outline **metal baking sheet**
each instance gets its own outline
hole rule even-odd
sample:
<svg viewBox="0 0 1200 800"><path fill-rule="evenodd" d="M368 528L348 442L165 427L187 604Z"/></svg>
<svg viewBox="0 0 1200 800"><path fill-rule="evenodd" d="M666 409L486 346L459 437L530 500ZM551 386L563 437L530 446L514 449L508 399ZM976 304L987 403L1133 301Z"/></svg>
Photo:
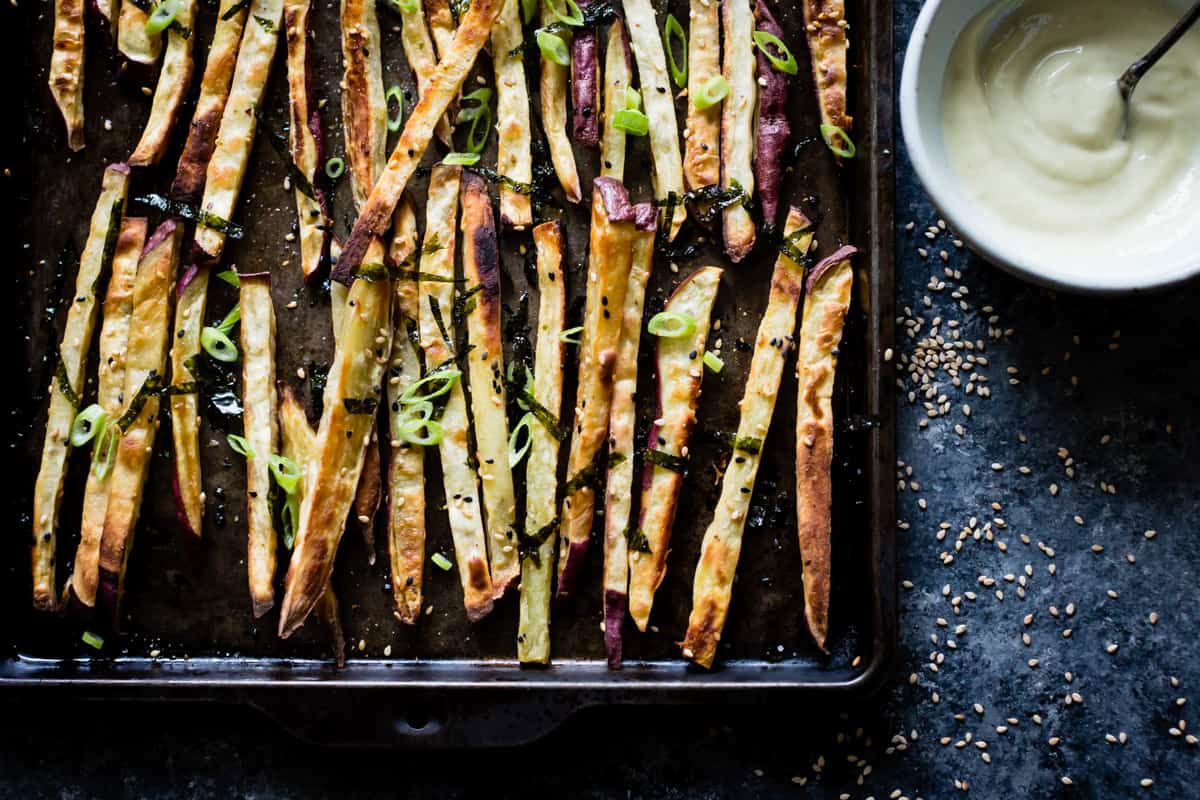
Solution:
<svg viewBox="0 0 1200 800"><path fill-rule="evenodd" d="M820 142L811 76L802 68L790 97L794 152L782 196L817 218L821 254L846 241L857 245L855 300L847 322L835 399L834 543L831 653L823 657L805 633L793 483L795 383L788 369L769 436L717 668L707 673L685 665L676 646L685 629L699 544L718 496L714 467L726 458L712 433L732 429L769 283L774 250L766 246L736 267L707 245L690 257L659 259L647 298L651 313L678 281L702 264L726 267L717 305L726 369L705 377L694 454L674 530L668 573L656 597L651 633L626 625L624 670L606 670L601 631L600 544L595 535L577 596L552 607L552 667L523 669L515 663L516 600L510 596L476 626L466 623L457 576L426 565L426 617L411 629L393 619L382 513L373 567L356 528L344 536L334 576L349 650L346 668L335 670L323 628L314 620L287 642L276 638L277 613L253 621L245 576L244 468L223 443L225 431L240 432L240 419L208 411L203 426L204 473L208 499L202 546L189 548L173 520L169 424L161 427L127 580L122 638L98 658L68 621L31 611L28 562L29 518L53 364L48 357L63 320L53 311L71 294L75 262L105 164L126 159L148 113L151 78L121 72L103 37L89 30L86 79L87 149L71 156L46 86L53 10L47 3L5 9L5 54L23 97L15 123L4 127L10 156L2 186L9 256L8 324L13 331L10 447L9 535L4 538L0 687L43 686L74 694L229 700L261 704L291 727L326 741L509 744L538 734L575 709L592 703L760 700L780 691L867 692L888 670L895 640L892 379L881 355L893 344L892 3L851 0L850 111L855 115L858 157L839 170ZM281 45L237 216L247 235L227 247L224 263L248 272L270 270L276 307L278 374L311 402L317 395L298 374L332 359L328 293L318 284L304 286L296 262L294 198L284 187L285 167L264 133L283 131L287 95ZM329 101L322 112L328 156L342 154L337 3L317 3L316 95ZM532 246L527 232L502 235L505 322L513 333L535 322L521 248ZM60 582L68 574L75 547L85 458L75 457L64 501L58 556ZM452 554L435 454L429 455L428 553ZM567 208L571 296L581 299L587 236L587 208ZM379 3L387 81L416 91L400 50L397 17ZM182 123L162 168L137 174L131 196L166 191L183 138ZM648 198L649 153L639 141L628 156L627 175L635 198ZM775 12L797 56L805 56L801 11L792 0L782 0ZM347 176L333 187L335 228L343 236L353 217ZM232 289L213 282L208 313L218 319L237 300ZM358 691L371 693L372 711L349 718L337 708ZM197 44L207 44L216 13L202 2ZM596 154L577 150L585 187L596 167ZM643 359L641 396L649 397L653 364ZM483 57L476 72L491 79L490 61ZM670 10L686 19L686 4L674 0ZM278 600L288 553L280 553ZM128 214L158 215L132 203Z"/></svg>

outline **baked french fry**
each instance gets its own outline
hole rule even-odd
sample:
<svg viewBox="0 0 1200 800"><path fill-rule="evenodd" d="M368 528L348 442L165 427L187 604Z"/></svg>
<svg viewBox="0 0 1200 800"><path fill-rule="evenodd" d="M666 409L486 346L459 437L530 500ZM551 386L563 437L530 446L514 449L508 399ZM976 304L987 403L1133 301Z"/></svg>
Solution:
<svg viewBox="0 0 1200 800"><path fill-rule="evenodd" d="M166 152L181 103L190 89L194 67L192 37L196 13L197 0L177 0L175 23L164 32L167 41L163 60L152 101L150 114L139 142L129 160L130 165L142 167L157 164Z"/></svg>
<svg viewBox="0 0 1200 800"><path fill-rule="evenodd" d="M343 59L343 74L342 113L347 165L356 207L360 207L365 203L386 162L387 110L383 82L379 26L373 0L341 0L341 36Z"/></svg>
<svg viewBox="0 0 1200 800"><path fill-rule="evenodd" d="M293 165L307 186L293 178L293 188L297 209L300 261L305 279L309 278L318 270L328 242L327 231L329 225L324 194L314 185L321 158L321 134L319 113L312 92L309 33L311 28L311 0L285 0L283 10L284 32L287 50L286 60L289 94L289 149Z"/></svg>
<svg viewBox="0 0 1200 800"><path fill-rule="evenodd" d="M50 90L64 121L69 146L72 151L79 151L85 146L83 89L84 81L84 43L85 35L84 0L55 0L55 18L49 80Z"/></svg>
<svg viewBox="0 0 1200 800"><path fill-rule="evenodd" d="M165 370L173 293L172 284L180 253L183 228L176 220L167 220L160 225L145 245L133 291L133 306L127 350L124 395L129 406L120 419L114 422L123 432L117 450L110 480L108 502L100 545L98 564L99 582L97 604L114 630L119 630L126 569L132 549L145 483L153 453L153 445L161 415L159 393L154 390Z"/></svg>
<svg viewBox="0 0 1200 800"><path fill-rule="evenodd" d="M212 155L225 106L229 96L249 6L242 0L221 0L217 21L207 55L199 93L183 150L179 160L170 192L171 198L188 203L198 202L204 189L208 163Z"/></svg>
<svg viewBox="0 0 1200 800"><path fill-rule="evenodd" d="M759 90L756 131L756 148L754 168L764 221L772 230L777 223L781 184L785 169L783 161L790 132L788 114L789 75L775 69L765 53L759 48L756 53ZM756 29L782 39L783 31L769 11L766 0L760 0L755 5Z"/></svg>
<svg viewBox="0 0 1200 800"><path fill-rule="evenodd" d="M806 622L816 643L824 650L827 642L831 578L831 524L833 428L832 396L836 377L838 349L841 342L845 316L850 306L853 275L850 259L857 249L844 246L813 268L807 282L798 354L798 405L796 429L797 523L803 570Z"/></svg>
<svg viewBox="0 0 1200 800"><path fill-rule="evenodd" d="M334 272L334 279L345 282L361 264L371 239L386 232L395 206L426 150L433 135L434 128L458 92L485 42L499 12L502 0L474 0L458 28L450 48L439 63L428 90L420 99L407 121L384 172L375 185L367 202L361 210Z"/></svg>
<svg viewBox="0 0 1200 800"><path fill-rule="evenodd" d="M848 43L844 0L805 0L802 4L813 73L822 124L833 126L848 135L852 128L853 119L847 112L847 57Z"/></svg>
<svg viewBox="0 0 1200 800"><path fill-rule="evenodd" d="M454 16L451 12L449 0L425 0L424 5L428 20L428 25L437 50L437 61L441 61L452 50L456 27Z"/></svg>
<svg viewBox="0 0 1200 800"><path fill-rule="evenodd" d="M175 470L174 487L178 520L187 534L198 539L201 535L205 500L200 459L200 406L198 376L192 373L189 366L199 355L201 348L200 339L204 324L210 267L206 265L192 265L180 276L177 287L178 300L176 304L170 350L172 392L169 397Z"/></svg>
<svg viewBox="0 0 1200 800"><path fill-rule="evenodd" d="M609 668L620 669L622 658L622 632L627 606L629 573L628 542L633 491L638 365L646 287L653 267L657 212L651 204L641 204L635 207L635 232L633 236L631 265L622 316L620 337L614 373L609 429L609 453L605 499L603 607L604 611L604 636Z"/></svg>
<svg viewBox="0 0 1200 800"><path fill-rule="evenodd" d="M438 445L443 477L445 501L467 616L474 621L486 616L493 608L493 584L489 570L480 492L469 444L469 424L464 382L461 378L452 383L441 418L444 436ZM426 357L427 373L440 367L457 369L455 335L452 312L455 294L454 272L461 177L461 167L438 165L431 172L426 209L426 230L419 260L420 280L420 341Z"/></svg>
<svg viewBox="0 0 1200 800"><path fill-rule="evenodd" d="M654 10L650 0L623 0L631 47L637 66L645 113L649 121L649 141L653 165L652 177L655 198L662 204L672 194L681 198L684 193L684 185L677 119L662 37L659 31ZM662 220L667 226L667 238L673 241L687 216L686 207L674 206L671 220Z"/></svg>
<svg viewBox="0 0 1200 800"><path fill-rule="evenodd" d="M45 437L34 493L33 516L33 541L31 558L33 605L38 610L55 610L57 605L56 542L59 515L68 459L71 448L69 434L83 394L88 354L91 346L97 313L97 286L109 270L119 236L122 216L129 185L130 169L125 163L107 166L102 179L101 191L91 218L88 236L80 261L73 293L55 365L55 376L51 384Z"/></svg>
<svg viewBox="0 0 1200 800"><path fill-rule="evenodd" d="M124 409L125 363L133 306L133 291L139 261L147 233L147 219L126 217L121 221L120 233L112 260L112 270L104 302L103 320L99 336L99 354L97 402L107 414L110 421L118 419ZM78 617L86 619L95 606L98 580L98 564L99 548L107 506L111 471L97 465L89 469L85 490L80 528L80 542L77 546L72 573L67 582L66 602L70 611Z"/></svg>
<svg viewBox="0 0 1200 800"><path fill-rule="evenodd" d="M705 533L694 578L692 606L686 635L682 645L684 657L707 668L712 665L728 611L746 521L787 358L791 349L800 299L803 293L805 259L813 238L810 222L799 209L791 208L784 227L787 246L775 260L768 302L759 326L749 374L739 408L740 417L730 462L723 474L720 497L712 520Z"/></svg>
<svg viewBox="0 0 1200 800"><path fill-rule="evenodd" d="M614 368L617 355L627 283L630 271L634 210L624 185L610 178L599 177L594 180L584 321L580 340L577 396L567 470L568 482L565 488L560 519L557 597L571 594L588 547L594 512L596 490L603 479L602 457L608 427Z"/></svg>
<svg viewBox="0 0 1200 800"><path fill-rule="evenodd" d="M475 292L473 308L466 314L470 351L467 356L471 408L486 518L487 543L493 588L498 599L519 577L520 568L515 527L516 499L508 453L509 433L503 343L501 331L501 296L499 255L496 230L487 183L475 173L465 172L461 181L463 269L468 291Z"/></svg>
<svg viewBox="0 0 1200 800"><path fill-rule="evenodd" d="M555 515L560 441L554 432L539 424L531 427L529 452L526 467L526 506L525 529L520 552L521 570L517 647L519 663L548 664L550 655L550 600L557 519ZM551 221L535 226L533 233L537 254L538 294L539 298L533 393L534 399L554 417L561 416L564 352L563 332L566 312L565 233L562 221Z"/></svg>
<svg viewBox="0 0 1200 800"><path fill-rule="evenodd" d="M529 97L523 59L523 31L520 14L521 0L504 0L501 12L492 30L492 51L497 93L497 115L496 124L498 135L497 172L517 182L528 184L532 182L531 126ZM522 231L533 223L530 197L502 183L499 189L500 205L500 225Z"/></svg>
<svg viewBox="0 0 1200 800"><path fill-rule="evenodd" d="M148 67L156 63L162 51L162 34L147 34L146 25L149 15L133 2L122 2L118 22L117 49L132 64Z"/></svg>
<svg viewBox="0 0 1200 800"><path fill-rule="evenodd" d="M570 50L571 71L570 84L573 114L572 129L574 141L585 147L594 148L599 145L600 137L599 129L601 98L597 31L592 27L582 27L574 32L569 46ZM579 7L584 11L597 0L581 0Z"/></svg>
<svg viewBox="0 0 1200 800"><path fill-rule="evenodd" d="M722 103L718 102L704 109L698 108L696 100L704 94L703 89L711 79L722 74L720 40L720 3L709 0L690 0L688 63L688 97L685 127L685 150L683 158L683 172L688 188L694 190L702 187L719 185L721 178L720 148Z"/></svg>
<svg viewBox="0 0 1200 800"><path fill-rule="evenodd" d="M626 143L626 133L612 125L614 114L626 107L626 89L631 87L632 69L632 56L623 23L617 18L609 28L605 58L604 121L602 128L600 161L601 175L623 181L624 174Z"/></svg>
<svg viewBox="0 0 1200 800"><path fill-rule="evenodd" d="M245 26L234 72L233 81L221 119L215 145L207 166L201 209L224 220L232 220L248 164L257 126L257 109L261 106L273 59L282 19L283 0L251 0L250 20ZM194 247L210 264L220 260L225 241L224 231L198 223L194 235Z"/></svg>
<svg viewBox="0 0 1200 800"><path fill-rule="evenodd" d="M275 325L269 272L240 277L241 341L243 361L243 413L244 435L250 450L246 458L248 547L246 560L253 616L259 619L274 606L274 577L276 566L276 535L270 505L271 476L268 459L278 451L277 398L275 383Z"/></svg>
<svg viewBox="0 0 1200 800"><path fill-rule="evenodd" d="M573 149L567 131L567 100L570 72L568 66L558 64L542 55L539 92L542 125L551 159L560 184L569 202L577 203L583 198ZM540 21L543 28L557 21L549 9L548 0L540 0ZM571 37L568 31L558 34L569 51L571 45Z"/></svg>
<svg viewBox="0 0 1200 800"><path fill-rule="evenodd" d="M426 92L437 65L438 56L419 0L413 3L395 4L395 9L401 17L401 41L406 59L415 76L419 96ZM451 135L452 131L448 118L444 116L438 121L437 134L440 140L450 148L452 145ZM449 15L448 6L445 13Z"/></svg>
<svg viewBox="0 0 1200 800"><path fill-rule="evenodd" d="M694 424L704 370L702 359L708 336L711 312L718 290L722 269L705 267L694 272L678 286L667 302L664 312L682 315L694 321L695 329L692 333L674 338L660 337L657 342L656 369L658 416L651 427L644 456L640 513L636 531L631 536L637 543L630 547L629 611L639 630L646 631L655 593L665 575L671 535L689 452L688 445Z"/></svg>
<svg viewBox="0 0 1200 800"><path fill-rule="evenodd" d="M723 74L730 88L722 106L721 127L721 185L723 189L743 192L746 201L753 197L755 185L752 161L755 149L754 128L757 89L753 38L754 19L749 0L725 0L722 6L724 51ZM745 258L753 248L756 236L755 224L743 202L734 202L723 210L723 234L725 251L735 263Z"/></svg>

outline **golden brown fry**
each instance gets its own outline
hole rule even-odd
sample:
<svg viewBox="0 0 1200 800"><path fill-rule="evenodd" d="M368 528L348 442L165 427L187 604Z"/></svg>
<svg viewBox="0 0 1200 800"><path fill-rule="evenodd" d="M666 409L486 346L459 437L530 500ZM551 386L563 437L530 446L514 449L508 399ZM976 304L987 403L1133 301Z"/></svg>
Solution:
<svg viewBox="0 0 1200 800"><path fill-rule="evenodd" d="M665 311L686 315L695 321L695 332L686 336L658 339L656 356L659 418L655 420L648 438L648 447L670 458L687 458L689 438L694 425L704 370L702 359L709 330L711 312L719 286L722 270L714 266L699 269L681 283L666 303ZM638 522L639 546L630 548L629 611L639 630L646 631L655 593L666 572L666 564L683 475L673 469L652 463L648 452L644 458L640 514Z"/></svg>
<svg viewBox="0 0 1200 800"><path fill-rule="evenodd" d="M287 51L287 72L289 92L289 148L294 167L308 183L307 188L294 181L293 189L297 208L300 261L305 279L309 278L318 270L326 246L329 221L325 213L324 197L315 185L319 158L317 141L320 131L320 118L311 91L309 32L310 28L311 0L284 0L283 18Z"/></svg>
<svg viewBox="0 0 1200 800"><path fill-rule="evenodd" d="M117 49L126 59L136 65L149 66L157 62L162 50L162 34L147 34L146 25L149 15L132 2L124 2L121 6L118 25Z"/></svg>
<svg viewBox="0 0 1200 800"><path fill-rule="evenodd" d="M275 324L269 275L242 276L240 281L241 341L243 364L243 413L244 435L250 450L246 458L248 547L246 560L253 614L257 620L274 606L274 579L276 564L276 533L272 519L270 502L271 478L268 459L278 451L277 400L275 381Z"/></svg>
<svg viewBox="0 0 1200 800"><path fill-rule="evenodd" d="M518 655L520 663L548 664L550 655L550 599L556 524L555 514L560 443L556 435L541 424L535 424L530 432L530 446L526 470L526 509L525 530L536 550L522 558L519 606ZM538 225L532 232L536 248L539 298L533 396L555 418L561 414L564 353L564 344L561 337L566 316L566 274L563 269L566 248L563 222L553 221Z"/></svg>
<svg viewBox="0 0 1200 800"><path fill-rule="evenodd" d="M178 0L176 21L179 27L173 25L164 33L167 39L166 52L155 89L150 114L139 142L130 158L132 166L150 166L158 163L166 152L181 103L190 89L194 65L192 51L192 31L194 27L197 0ZM185 29L186 35L178 29Z"/></svg>
<svg viewBox="0 0 1200 800"><path fill-rule="evenodd" d="M51 92L64 120L70 150L77 151L84 147L84 110L83 95L84 73L84 41L85 35L84 0L55 0L55 19L49 81Z"/></svg>
<svg viewBox="0 0 1200 800"><path fill-rule="evenodd" d="M205 495L202 485L199 436L200 426L199 376L192 373L188 366L201 352L200 338L204 323L210 267L202 265L193 265L184 272L180 279L170 352L172 393L169 398L175 468L175 496L179 521L186 525L186 533L197 538L201 537Z"/></svg>
<svg viewBox="0 0 1200 800"><path fill-rule="evenodd" d="M803 5L805 28L811 56L811 63L817 94L822 123L834 126L849 134L854 120L847 114L847 56L848 42L845 21L845 0L804 0Z"/></svg>
<svg viewBox="0 0 1200 800"><path fill-rule="evenodd" d="M741 413L734 444L734 454L722 478L721 493L713 518L705 533L694 578L692 607L686 636L681 645L684 657L707 668L712 664L726 619L743 538L744 527L753 495L754 486L796 324L796 314L803 291L804 265L787 254L804 255L809 249L813 236L809 221L797 208L791 208L783 232L791 246L776 259L768 302L759 326L749 374L739 408Z"/></svg>
<svg viewBox="0 0 1200 800"><path fill-rule="evenodd" d="M411 5L397 3L395 7L401 18L401 40L406 59L415 76L419 96L425 93L436 67L438 58L420 3L416 2ZM443 116L439 121L437 128L437 134L440 140L450 148L452 145L451 135L452 131L448 117ZM448 6L445 13L449 15Z"/></svg>
<svg viewBox="0 0 1200 800"><path fill-rule="evenodd" d="M523 58L523 32L520 13L521 0L504 0L501 12L492 30L492 50L497 96L497 114L496 125L498 136L497 172L517 182L527 184L532 183L532 164L530 107ZM500 202L500 225L521 231L532 224L532 210L530 197L502 183L499 190Z"/></svg>
<svg viewBox="0 0 1200 800"><path fill-rule="evenodd" d="M214 148L221 119L229 95L248 11L241 0L221 0L214 34L206 57L199 95L170 192L174 199L191 203L198 201L204 188L207 166Z"/></svg>
<svg viewBox="0 0 1200 800"><path fill-rule="evenodd" d="M450 9L449 0L425 0L424 4L429 23L429 27L437 49L437 62L445 59L447 54L452 51L456 27L455 21Z"/></svg>
<svg viewBox="0 0 1200 800"><path fill-rule="evenodd" d="M718 103L702 110L696 107L696 98L701 95L704 85L713 77L721 74L720 25L720 4L711 0L690 0L688 66L688 101L685 128L685 151L683 159L683 172L689 189L718 185L720 181L720 133L722 104Z"/></svg>
<svg viewBox="0 0 1200 800"><path fill-rule="evenodd" d="M182 226L172 219L160 225L147 242L139 266L133 294L133 307L126 359L125 395L131 415L140 399L144 403L125 429L118 446L110 480L109 495L99 553L99 588L97 602L114 630L119 630L126 569L132 549L145 483L153 453L153 445L160 417L159 396L153 389L153 381L160 380L165 368L173 293L172 285L182 239Z"/></svg>
<svg viewBox="0 0 1200 800"><path fill-rule="evenodd" d="M389 224L394 208L427 148L438 120L443 115L467 76L499 13L502 0L474 0L457 31L449 52L440 62L427 92L420 99L407 121L384 172L375 185L367 202L360 211L335 272L335 278L344 281L361 264L371 238L384 234Z"/></svg>
<svg viewBox="0 0 1200 800"><path fill-rule="evenodd" d="M347 166L356 207L362 207L383 170L386 158L387 124L387 109L383 85L380 35L374 0L341 0L341 37L343 58L342 111Z"/></svg>
<svg viewBox="0 0 1200 800"><path fill-rule="evenodd" d="M602 130L600 162L601 175L623 181L625 163L626 133L612 125L613 115L626 107L626 89L631 87L632 69L632 59L623 23L619 18L610 25L605 56L604 75L604 119Z"/></svg>
<svg viewBox="0 0 1200 800"><path fill-rule="evenodd" d="M798 403L796 437L796 459L798 531L802 562L806 622L816 643L824 650L827 641L831 577L831 523L833 428L832 395L836 378L837 358L846 314L850 305L853 276L850 260L855 248L843 248L816 266L808 280L800 335L798 365Z"/></svg>
<svg viewBox="0 0 1200 800"><path fill-rule="evenodd" d="M623 308L631 263L631 246L634 212L625 187L614 179L599 177L594 180L584 322L579 353L578 386L567 473L569 485L563 500L560 523L557 596L570 595L587 550L593 521L596 487L602 477L599 460L602 455L608 426L614 369L622 321L620 313L612 312Z"/></svg>
<svg viewBox="0 0 1200 800"><path fill-rule="evenodd" d="M722 106L721 127L722 131L721 146L722 189L739 189L748 200L753 196L755 186L752 162L755 148L754 130L757 87L755 80L756 64L752 37L756 24L748 0L725 0L722 7L724 50L723 75L731 88ZM723 215L723 232L725 251L735 263L745 258L753 248L756 236L755 224L746 207L739 201L725 208Z"/></svg>
<svg viewBox="0 0 1200 800"><path fill-rule="evenodd" d="M55 610L57 603L55 557L58 519L70 446L69 434L84 387L87 357L91 344L97 311L96 287L107 272L119 234L122 214L128 191L130 170L126 164L114 164L106 168L102 180L101 192L91 218L88 236L79 264L73 297L69 307L52 383L42 455L34 492L32 565L33 605L40 610Z"/></svg>
<svg viewBox="0 0 1200 800"><path fill-rule="evenodd" d="M551 159L558 179L569 202L578 203L582 198L580 183L571 141L567 133L567 102L570 67L557 64L543 55L541 59L540 95L541 120ZM540 21L544 28L557 20L549 9L547 0L540 0ZM571 36L565 32L559 35L569 52L571 46Z"/></svg>
<svg viewBox="0 0 1200 800"><path fill-rule="evenodd" d="M120 232L112 262L112 271L104 302L103 321L99 337L99 354L97 402L107 413L110 421L118 420L124 408L125 361L133 306L133 292L138 264L147 233L147 219L126 217L121 222ZM99 548L107 506L111 471L89 469L85 490L80 528L80 541L76 551L73 570L67 582L67 601L72 611L81 617L87 617L95 605L98 580L98 564Z"/></svg>

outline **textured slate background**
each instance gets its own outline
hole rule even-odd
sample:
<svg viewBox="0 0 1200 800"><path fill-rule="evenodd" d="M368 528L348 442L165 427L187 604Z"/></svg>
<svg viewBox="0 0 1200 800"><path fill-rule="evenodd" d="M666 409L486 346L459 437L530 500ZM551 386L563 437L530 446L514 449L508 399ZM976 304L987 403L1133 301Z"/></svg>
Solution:
<svg viewBox="0 0 1200 800"><path fill-rule="evenodd" d="M901 157L898 183L899 304L924 321L916 340L901 334L897 356L911 356L938 316L941 336L985 340L989 399L967 394L939 373L933 402L943 393L950 412L927 421L924 395L898 401L898 457L913 470L900 494L900 572L913 588L902 590L901 662L894 686L864 708L779 707L720 710L598 709L580 714L547 740L523 750L480 754L326 751L292 741L258 712L241 707L41 704L0 700L0 797L315 797L369 794L422 798L575 796L600 798L952 797L963 780L974 797L1195 797L1200 751L1184 737L1200 730L1200 665L1194 597L1200 566L1198 477L1200 377L1195 318L1200 286L1124 300L1073 298L1022 285L955 248L948 234L928 243L921 231L938 220ZM898 0L897 42L905 42L920 2ZM964 528L970 533L950 564L942 563ZM1020 599L1017 580L1027 563L1032 570ZM1126 744L1105 741L1125 732ZM1075 691L1084 702L1064 702Z"/></svg>

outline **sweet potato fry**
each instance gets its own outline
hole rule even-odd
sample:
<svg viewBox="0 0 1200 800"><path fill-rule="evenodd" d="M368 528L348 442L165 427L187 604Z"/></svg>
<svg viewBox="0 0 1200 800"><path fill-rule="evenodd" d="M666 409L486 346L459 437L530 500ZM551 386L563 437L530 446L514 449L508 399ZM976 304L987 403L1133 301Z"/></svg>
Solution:
<svg viewBox="0 0 1200 800"><path fill-rule="evenodd" d="M172 392L169 398L175 468L174 478L178 520L186 533L196 538L201 537L205 495L202 483L199 437L200 425L200 407L198 377L188 367L201 351L200 338L204 323L210 268L206 265L193 265L184 272L177 285L178 300L176 304L173 333L170 350Z"/></svg>
<svg viewBox="0 0 1200 800"><path fill-rule="evenodd" d="M362 207L383 170L386 158L387 124L387 109L383 84L380 35L374 0L341 0L341 37L343 58L342 113L347 165L356 207Z"/></svg>
<svg viewBox="0 0 1200 800"><path fill-rule="evenodd" d="M55 18L49 80L50 90L63 118L67 134L68 146L75 152L85 147L84 130L84 104L83 100L85 19L84 0L55 0Z"/></svg>
<svg viewBox="0 0 1200 800"><path fill-rule="evenodd" d="M164 32L167 41L165 54L156 85L149 116L140 140L129 160L131 165L142 167L157 164L166 152L181 103L190 89L194 69L192 35L196 13L197 0L178 0L176 22Z"/></svg>
<svg viewBox="0 0 1200 800"><path fill-rule="evenodd" d="M605 59L604 124L602 130L600 162L601 175L621 181L624 177L626 134L611 123L616 112L625 108L625 93L632 83L632 56L623 23L617 18L609 28Z"/></svg>
<svg viewBox="0 0 1200 800"><path fill-rule="evenodd" d="M667 302L665 310L694 320L695 332L674 338L660 337L657 342L656 375L658 390L658 416L651 427L644 452L641 503L637 530L630 536L637 544L630 546L629 611L639 630L646 631L655 593L665 574L672 530L688 456L688 444L695 421L704 368L702 362L709 330L711 312L719 286L722 269L705 266L693 273L678 286Z"/></svg>
<svg viewBox="0 0 1200 800"><path fill-rule="evenodd" d="M121 221L120 233L112 260L112 271L104 301L103 320L99 337L99 356L97 402L106 412L109 420L118 420L124 408L125 357L133 308L133 292L137 269L147 232L147 219L127 217ZM110 471L93 467L89 470L85 490L80 528L80 541L77 547L72 574L67 582L67 608L80 619L87 619L95 605L98 577L98 554L108 499Z"/></svg>
<svg viewBox="0 0 1200 800"><path fill-rule="evenodd" d="M850 259L856 251L853 247L843 247L814 267L807 281L807 290L801 327L798 362L797 460L796 464L798 531L803 569L806 623L817 645L825 650L828 631L831 576L831 523L833 427L832 395L836 378L837 358L846 314L850 305L853 276Z"/></svg>
<svg viewBox="0 0 1200 800"><path fill-rule="evenodd" d="M690 0L688 67L688 101L685 128L685 152L683 158L683 172L688 188L693 190L720 183L720 146L721 102L704 109L697 108L696 99L702 95L705 84L714 77L721 74L720 25L720 4L711 0Z"/></svg>
<svg viewBox="0 0 1200 800"><path fill-rule="evenodd" d="M406 59L415 76L419 96L426 92L437 65L438 57L420 2L410 4L396 4L395 8L401 17L401 41ZM452 130L448 117L444 116L439 120L437 127L438 138L450 148L452 145L451 135ZM445 14L449 16L448 6ZM452 39L452 27L450 33Z"/></svg>
<svg viewBox="0 0 1200 800"><path fill-rule="evenodd" d="M501 12L492 31L492 51L497 91L497 123L498 139L497 172L519 183L530 184L532 179L531 126L529 97L522 54L523 34L520 13L521 0L505 0ZM530 198L505 183L500 186L500 225L522 231L533 223Z"/></svg>
<svg viewBox="0 0 1200 800"><path fill-rule="evenodd" d="M311 22L311 0L284 0L283 16L287 56L287 72L289 92L289 152L295 168L305 184L293 177L293 188L297 209L300 262L305 278L309 278L318 270L328 242L327 231L329 225L324 194L315 186L317 172L321 159L321 141L320 118L312 92L309 33Z"/></svg>
<svg viewBox="0 0 1200 800"><path fill-rule="evenodd" d="M451 13L449 0L425 0L424 5L430 31L436 47L437 53L436 61L441 61L453 48L456 25L453 14Z"/></svg>
<svg viewBox="0 0 1200 800"><path fill-rule="evenodd" d="M600 138L599 127L601 108L598 44L597 31L592 27L584 27L574 32L569 46L571 53L571 86L573 117L572 129L574 140L584 147L594 148L599 145ZM584 10L596 0L582 0L578 5Z"/></svg>
<svg viewBox="0 0 1200 800"><path fill-rule="evenodd" d="M558 64L542 55L541 60L540 93L541 121L553 165L560 184L569 202L577 203L583 198L573 149L566 129L567 121L567 101L569 77L569 67ZM543 27L555 23L555 18L549 9L547 0L542 0L540 7L540 20ZM571 47L571 37L567 31L559 34L567 48Z"/></svg>
<svg viewBox="0 0 1200 800"><path fill-rule="evenodd" d="M722 7L724 49L723 74L730 87L722 107L721 127L722 131L721 147L722 189L740 190L747 201L754 196L755 182L752 162L754 151L754 120L757 92L753 39L754 19L749 0L725 0ZM754 222L744 203L732 203L723 211L723 232L725 251L735 263L745 258L754 246L756 234Z"/></svg>
<svg viewBox="0 0 1200 800"><path fill-rule="evenodd" d="M599 177L594 180L584 321L579 352L578 387L567 470L568 482L565 488L560 519L557 597L571 594L588 547L594 512L596 490L603 478L602 457L608 425L613 386L613 372L616 359L631 258L634 210L624 185L610 178Z"/></svg>
<svg viewBox="0 0 1200 800"><path fill-rule="evenodd" d="M124 431L117 450L110 480L109 495L99 553L99 581L97 606L105 615L113 630L119 630L126 569L132 549L146 479L153 453L153 444L161 415L159 395L155 388L165 369L173 292L171 287L179 257L183 227L173 219L161 224L145 245L133 291L133 308L126 356L125 397L129 405L121 419L113 422Z"/></svg>
<svg viewBox="0 0 1200 800"><path fill-rule="evenodd" d="M741 412L731 459L722 478L721 494L713 518L704 535L699 562L695 571L692 606L687 633L682 644L684 657L707 668L712 665L727 615L742 542L745 522L751 503L756 477L796 325L796 315L803 289L805 258L812 241L811 225L800 209L791 208L784 229L788 247L776 258L768 302L759 326L749 374L739 408Z"/></svg>
<svg viewBox="0 0 1200 800"><path fill-rule="evenodd" d="M789 80L786 74L774 69L771 62L761 50L756 50L759 88L759 101L757 115L757 144L754 163L754 171L765 223L773 229L778 218L779 198L784 169L782 161L790 134L790 126L787 114ZM768 32L782 40L784 33L767 8L767 0L758 0L755 7L756 30Z"/></svg>
<svg viewBox="0 0 1200 800"><path fill-rule="evenodd" d="M69 434L84 388L87 360L97 316L97 287L109 269L119 237L122 215L128 191L130 170L126 164L113 164L104 171L99 199L92 215L87 240L80 260L75 285L55 365L55 376L51 385L45 437L34 493L32 564L33 606L40 610L54 610L58 604L55 562L57 527L68 459L71 448Z"/></svg>
<svg viewBox="0 0 1200 800"><path fill-rule="evenodd" d="M147 34L146 25L149 15L133 2L122 2L120 10L118 24L117 49L131 64L145 68L156 63L162 51L162 34Z"/></svg>
<svg viewBox="0 0 1200 800"><path fill-rule="evenodd" d="M803 0L805 26L822 124L834 126L849 134L852 128L853 119L847 112L847 57L848 43L845 20L845 0Z"/></svg>
<svg viewBox="0 0 1200 800"><path fill-rule="evenodd" d="M558 437L543 425L535 425L530 432L531 441L526 469L526 519L521 551L521 576L517 646L519 663L548 664L550 654L550 598L556 523L555 511L560 443ZM536 248L539 299L533 393L535 401L557 418L561 412L564 353L563 332L566 310L566 287L564 226L559 220L538 225L532 232Z"/></svg>

